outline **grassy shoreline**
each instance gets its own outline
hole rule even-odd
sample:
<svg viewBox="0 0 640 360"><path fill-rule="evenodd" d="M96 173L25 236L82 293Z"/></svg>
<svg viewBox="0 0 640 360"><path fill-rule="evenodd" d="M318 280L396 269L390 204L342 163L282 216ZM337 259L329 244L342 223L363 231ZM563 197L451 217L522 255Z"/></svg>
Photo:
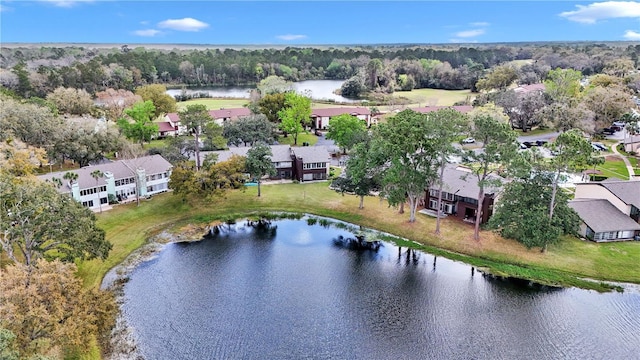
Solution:
<svg viewBox="0 0 640 360"><path fill-rule="evenodd" d="M326 181L321 183L268 185L262 187L263 196L258 199L255 188L227 193L226 199L219 199L211 203L187 204L171 193L156 196L137 207L133 204L122 205L98 215L98 225L105 229L107 238L115 246L106 261L93 260L79 263L79 274L88 288L98 286L106 272L126 259L128 255L144 244L154 235L162 231L182 232L202 226L232 218L239 218L260 212L273 211L297 212L329 217L385 232L410 241L396 240L400 246L408 246L475 266L496 275L522 278L553 286L573 286L601 291L613 289L600 281L640 283L640 243L634 242L599 244L568 238L553 246L544 254L535 249L528 250L517 242L504 239L491 232L483 231L480 242L473 240L473 227L453 219L443 219L441 236L434 235L435 219L419 213L416 223L408 223L408 214L399 214L377 198L371 197L365 198L365 209L359 211L357 196L343 196L328 189Z"/></svg>

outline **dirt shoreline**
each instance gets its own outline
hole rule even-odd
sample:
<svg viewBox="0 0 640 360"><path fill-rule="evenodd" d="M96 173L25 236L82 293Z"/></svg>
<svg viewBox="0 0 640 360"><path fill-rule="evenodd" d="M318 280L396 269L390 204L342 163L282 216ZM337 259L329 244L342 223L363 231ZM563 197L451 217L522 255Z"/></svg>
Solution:
<svg viewBox="0 0 640 360"><path fill-rule="evenodd" d="M122 305L124 302L124 287L135 268L142 263L152 260L167 244L188 241L198 241L202 239L202 235L209 229L206 228L194 227L186 234L173 234L166 230L151 238L142 246L133 252L121 263L112 268L103 278L100 289L114 292L115 299L120 311L117 316L115 325L111 332L110 342L107 356L105 356L105 360L145 360L144 356L141 354L137 339L134 334L134 330L128 323L125 315L122 311Z"/></svg>

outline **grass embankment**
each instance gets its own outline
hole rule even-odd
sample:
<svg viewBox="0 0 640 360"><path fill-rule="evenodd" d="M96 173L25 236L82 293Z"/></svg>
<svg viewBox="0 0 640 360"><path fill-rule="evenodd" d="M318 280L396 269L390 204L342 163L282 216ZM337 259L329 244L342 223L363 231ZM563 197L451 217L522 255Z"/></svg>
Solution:
<svg viewBox="0 0 640 360"><path fill-rule="evenodd" d="M257 189L253 186L244 192L235 191L214 203L205 203L191 206L181 202L179 198L170 193L156 196L137 207L133 204L119 206L98 216L98 224L106 230L107 239L113 243L113 250L105 262L95 260L80 263L79 273L87 286L98 286L103 276L110 268L123 261L129 253L143 244L151 235L168 228L176 232L189 223L204 223L233 218L240 218L256 211L280 211L301 212L330 217L390 233L419 243L409 243L414 247L490 270L493 274L525 278L549 285L569 285L606 291L605 285L579 279L585 277L594 279L640 283L640 242L597 244L568 237L557 245L551 246L545 254L535 249L529 250L517 242L504 239L491 232L483 232L479 242L473 240L473 228L469 225L450 218L443 220L441 236L434 236L435 219L418 213L416 223L408 223L408 214L399 214L377 198L369 197L365 199L365 208L358 211L358 198L354 196L343 196L328 189L328 183L263 185L261 198L256 197Z"/></svg>

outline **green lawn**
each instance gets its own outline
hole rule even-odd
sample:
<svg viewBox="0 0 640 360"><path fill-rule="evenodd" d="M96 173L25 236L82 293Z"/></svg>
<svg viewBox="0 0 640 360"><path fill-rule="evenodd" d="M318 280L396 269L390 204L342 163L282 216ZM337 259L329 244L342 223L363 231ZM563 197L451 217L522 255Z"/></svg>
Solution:
<svg viewBox="0 0 640 360"><path fill-rule="evenodd" d="M310 146L315 145L318 141L318 136L310 132L308 133L302 133L298 134L297 143L298 146L302 146L303 142L308 142ZM280 135L278 139L279 144L284 144L293 145L294 139L290 134L286 137Z"/></svg>
<svg viewBox="0 0 640 360"><path fill-rule="evenodd" d="M450 106L459 101L463 101L468 97L472 99L476 96L468 90L453 90L431 89L416 89L409 91L397 91L393 93L393 97L403 97L408 99L412 102L408 107L423 107L428 105L443 106Z"/></svg>
<svg viewBox="0 0 640 360"><path fill-rule="evenodd" d="M192 205L183 202L171 193L154 196L151 200L143 201L139 208L134 204L122 205L98 215L98 225L106 231L107 239L113 243L113 249L106 261L87 261L79 263L79 274L83 279L86 286L98 286L104 274L152 236L166 229L177 232L200 227L201 231L195 231L195 237L199 238L207 225L228 219L241 218L252 213L267 211L282 211L310 213L334 218L380 230L419 242L412 245L433 253L469 263L497 274L521 276L549 284L561 284L597 288L593 283L581 280L577 277L640 283L640 242L597 244L570 238L550 247L545 254L536 249L528 250L517 242L504 239L491 232L482 232L480 242L473 240L473 229L470 225L448 218L443 220L441 236L434 236L435 219L419 213L415 223L408 223L408 214L399 214L376 197L366 197L364 210L358 210L358 197L349 195L343 196L328 189L328 182L308 184L262 185L262 197L258 198L255 187L228 193L224 199Z"/></svg>
<svg viewBox="0 0 640 360"><path fill-rule="evenodd" d="M217 99L211 98L205 98L201 99L195 99L177 103L178 111L185 109L189 105L202 104L206 106L210 110L215 110L223 108L238 108L245 107L243 106L249 103L248 99L243 99L221 98Z"/></svg>
<svg viewBox="0 0 640 360"><path fill-rule="evenodd" d="M606 156L606 160L604 164L596 166L596 169L602 172L602 175L609 177L614 177L625 180L629 179L629 174L625 164L623 160L615 156Z"/></svg>
<svg viewBox="0 0 640 360"><path fill-rule="evenodd" d="M533 136L546 134L554 132L554 130L553 129L545 128L537 128L526 132L516 129L515 131L517 132L518 136Z"/></svg>

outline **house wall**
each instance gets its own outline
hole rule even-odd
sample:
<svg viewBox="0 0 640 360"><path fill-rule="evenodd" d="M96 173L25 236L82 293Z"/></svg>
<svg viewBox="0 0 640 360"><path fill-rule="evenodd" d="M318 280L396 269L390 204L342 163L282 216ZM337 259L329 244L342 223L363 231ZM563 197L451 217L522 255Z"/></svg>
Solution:
<svg viewBox="0 0 640 360"><path fill-rule="evenodd" d="M640 151L640 142L635 142L637 143L629 143L624 145L626 153L627 152L634 152L639 153Z"/></svg>
<svg viewBox="0 0 640 360"><path fill-rule="evenodd" d="M447 198L449 193L443 191L442 203L444 212L463 221L473 221L473 219L469 218L469 215L475 216L477 209L477 203L472 203L461 200L462 199L454 195L452 201L450 195L448 199ZM485 196L485 201L483 202L481 223L486 223L493 213L493 206L495 201L493 195L489 194ZM438 199L436 192L432 195L428 188L426 191L424 207L435 210ZM452 205L448 210L446 205Z"/></svg>
<svg viewBox="0 0 640 360"><path fill-rule="evenodd" d="M602 186L598 184L594 183L588 183L584 184L577 184L574 199L582 199L586 198L591 199L606 199L617 208L626 215L630 216L630 206L626 204L616 196L608 190Z"/></svg>

